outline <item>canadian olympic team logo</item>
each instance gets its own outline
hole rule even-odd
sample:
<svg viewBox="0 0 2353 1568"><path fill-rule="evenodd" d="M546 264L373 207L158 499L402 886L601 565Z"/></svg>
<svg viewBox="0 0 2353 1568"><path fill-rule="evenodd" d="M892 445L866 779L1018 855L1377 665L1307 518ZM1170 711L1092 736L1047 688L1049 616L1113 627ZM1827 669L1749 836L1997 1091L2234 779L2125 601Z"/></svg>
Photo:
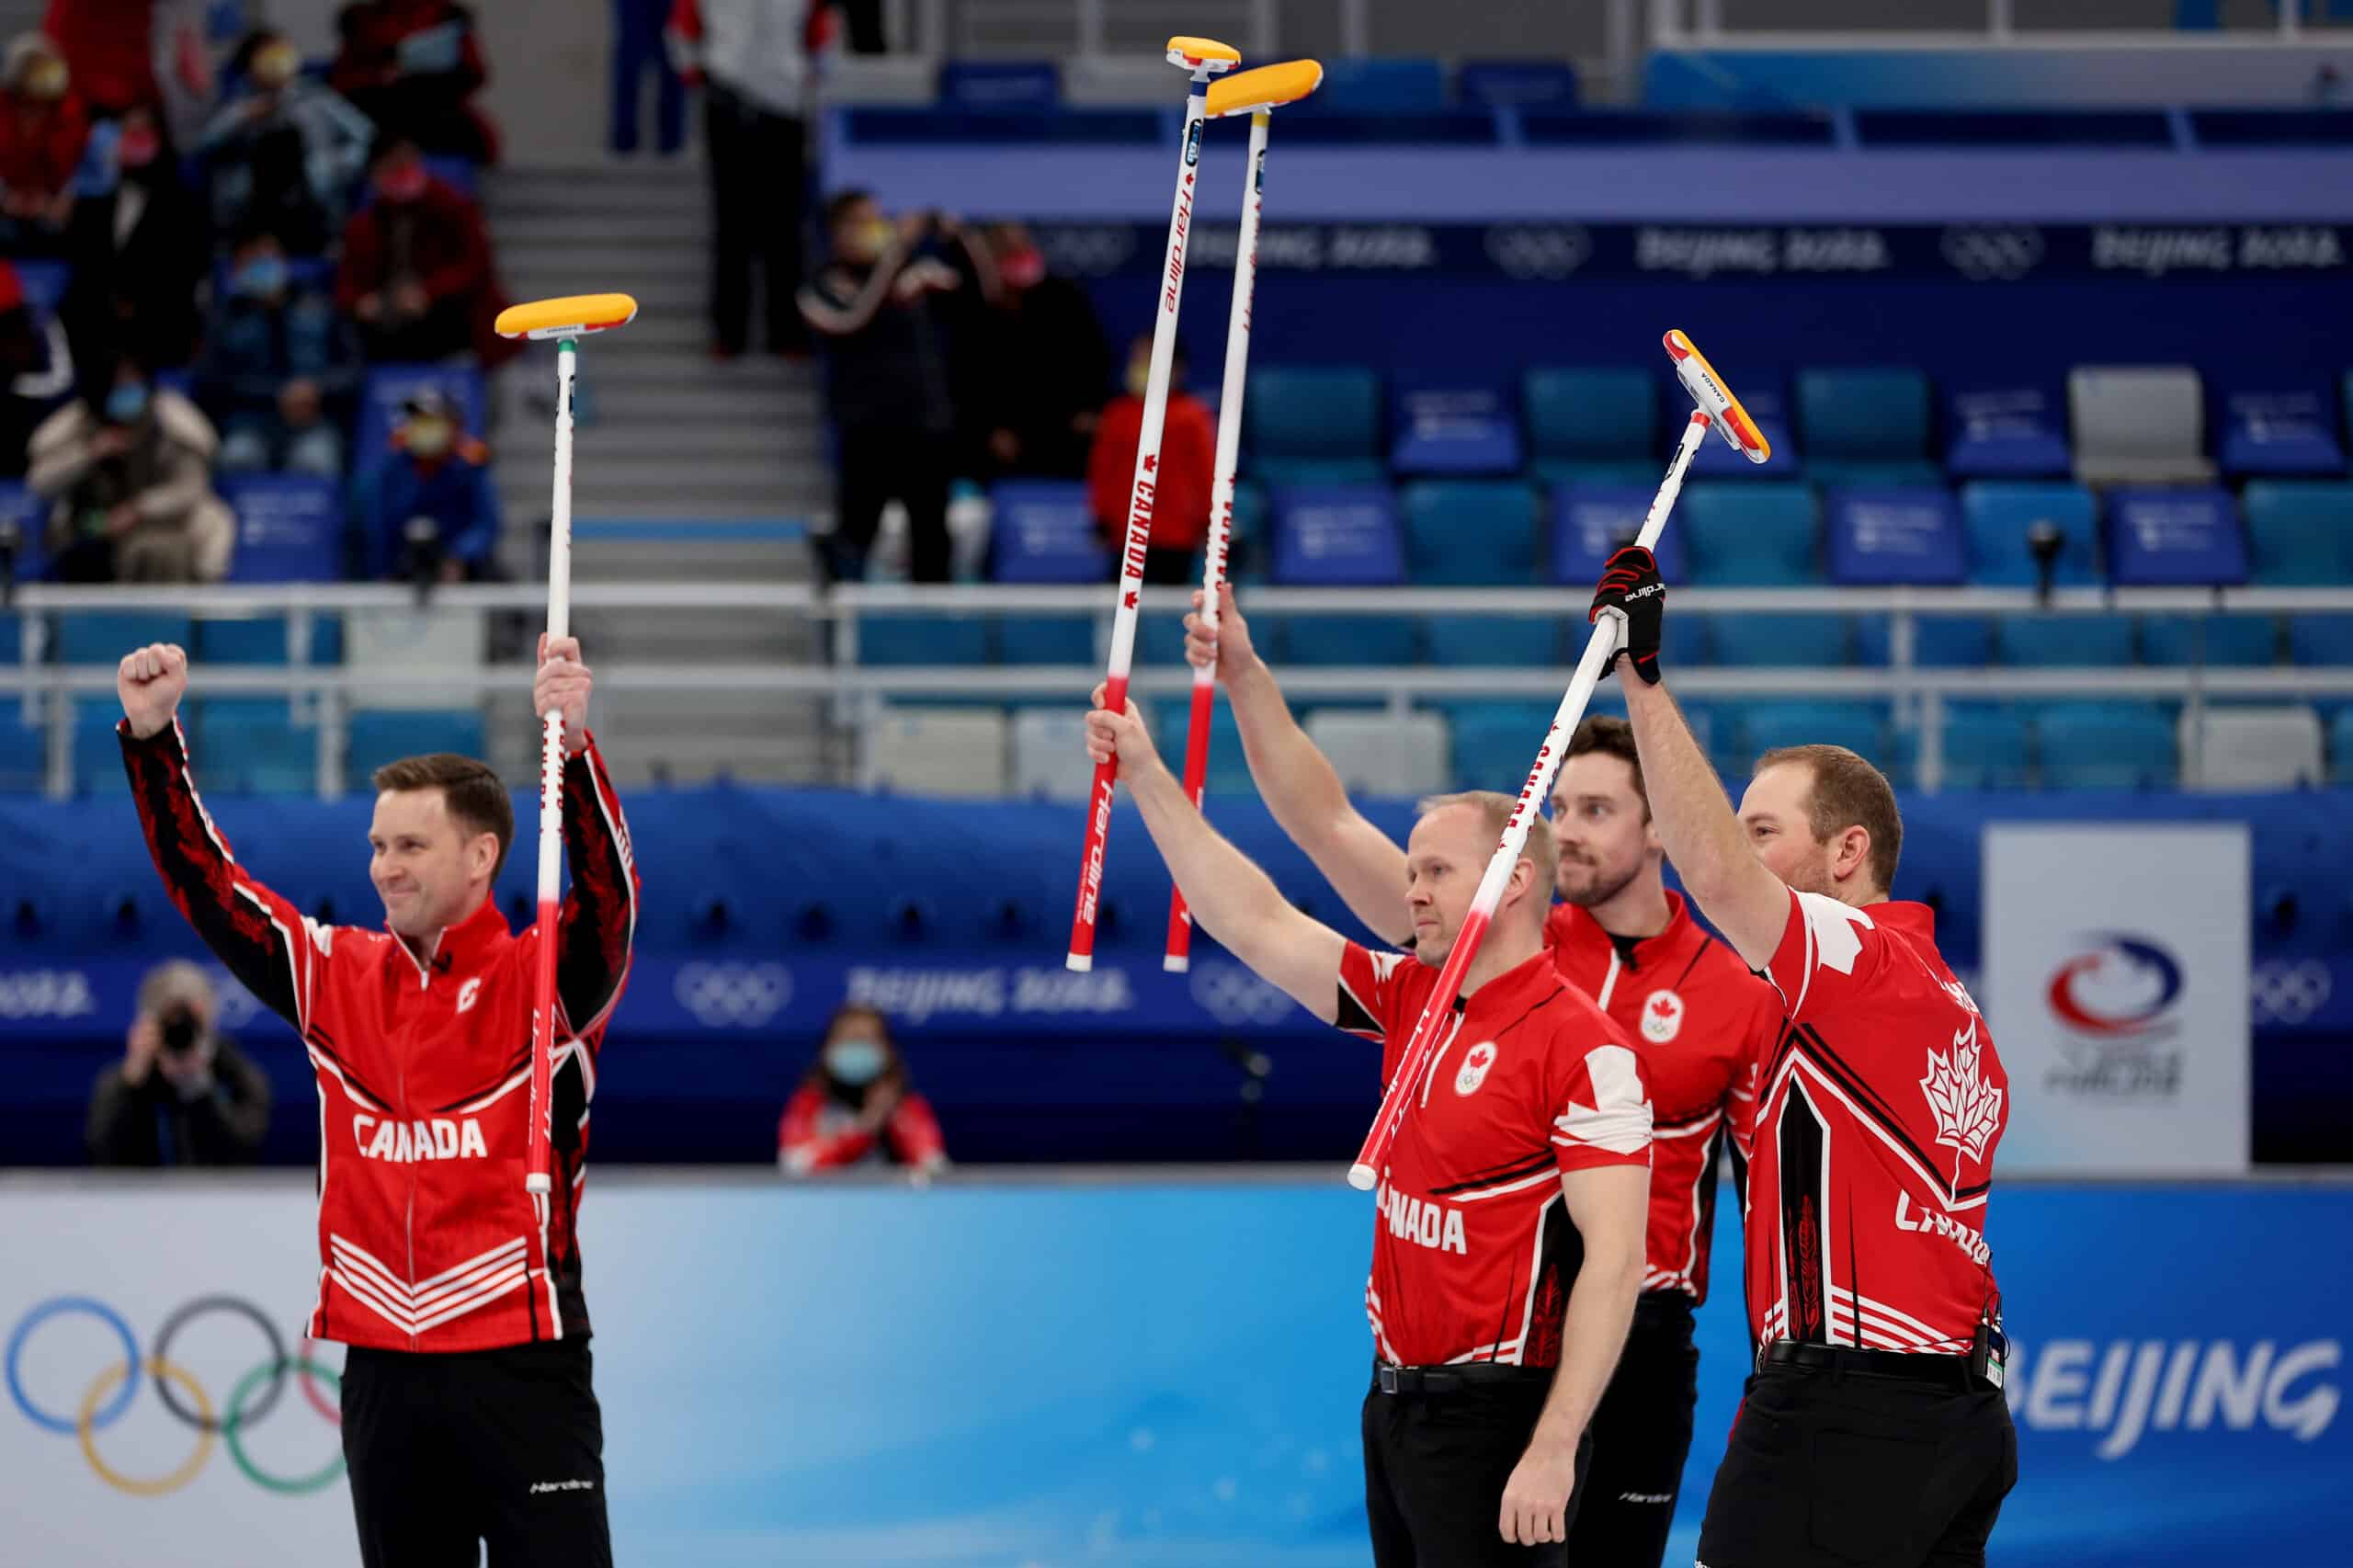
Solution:
<svg viewBox="0 0 2353 1568"><path fill-rule="evenodd" d="M2184 990L2182 967L2165 949L2143 937L2105 933L2086 939L2088 945L2063 961L2052 975L2045 995L2052 1015L2072 1032L2097 1039L2120 1040L2150 1036L2167 1029L2169 1013Z"/></svg>
<svg viewBox="0 0 2353 1568"><path fill-rule="evenodd" d="M301 1340L301 1353L290 1356L278 1328L259 1307L241 1298L215 1294L188 1301L165 1318L143 1356L129 1322L113 1308L90 1297L53 1296L28 1311L10 1334L6 1351L6 1379L10 1398L26 1418L43 1430L75 1441L88 1468L109 1487L131 1495L153 1497L177 1492L194 1481L219 1447L247 1479L266 1491L292 1495L316 1492L339 1482L345 1469L339 1437L338 1372L313 1358L311 1341ZM92 1319L119 1340L120 1358L99 1359L77 1399L48 1403L28 1382L28 1370L54 1363L27 1351L42 1326L74 1316ZM177 1336L198 1319L215 1312L243 1318L258 1329L267 1352L218 1399L171 1351ZM100 1436L119 1422L150 1386L165 1412L195 1434L192 1449L173 1469L155 1474L130 1474L101 1451ZM290 1379L326 1432L327 1461L308 1473L282 1474L257 1462L248 1440L253 1430L280 1409Z"/></svg>
<svg viewBox="0 0 2353 1568"><path fill-rule="evenodd" d="M1643 1005L1641 1026L1644 1038L1652 1042L1663 1044L1672 1041L1679 1034L1687 1011L1686 1006L1677 994L1669 988L1653 992Z"/></svg>
<svg viewBox="0 0 2353 1568"><path fill-rule="evenodd" d="M1468 1096L1480 1087L1497 1060L1498 1048L1493 1041L1483 1041L1471 1047L1454 1081L1453 1087L1458 1096Z"/></svg>

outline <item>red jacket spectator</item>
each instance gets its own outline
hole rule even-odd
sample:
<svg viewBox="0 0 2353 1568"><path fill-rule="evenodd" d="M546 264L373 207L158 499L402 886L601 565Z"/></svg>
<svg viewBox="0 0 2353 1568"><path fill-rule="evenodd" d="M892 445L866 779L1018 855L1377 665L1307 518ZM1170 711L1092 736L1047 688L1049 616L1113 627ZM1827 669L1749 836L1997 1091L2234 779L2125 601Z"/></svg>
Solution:
<svg viewBox="0 0 2353 1568"><path fill-rule="evenodd" d="M499 302L489 242L478 205L467 195L426 172L415 144L396 140L381 150L370 173L378 198L352 217L344 230L335 289L336 306L359 323L370 360L425 360L472 349L489 366L504 361L515 349L490 327Z"/></svg>
<svg viewBox="0 0 2353 1568"><path fill-rule="evenodd" d="M779 1127L779 1165L786 1174L795 1176L868 1164L895 1164L928 1173L948 1164L941 1130L929 1104L911 1088L905 1065L890 1036L887 1021L879 1010L860 1003L846 1003L836 1010L826 1029L824 1047L784 1109Z"/></svg>
<svg viewBox="0 0 2353 1568"><path fill-rule="evenodd" d="M413 137L428 152L464 157L483 165L497 162L496 127L468 100L487 82L488 69L478 41L471 10L449 0L364 0L344 7L336 18L342 43L328 77L330 85L375 120L387 135Z"/></svg>
<svg viewBox="0 0 2353 1568"><path fill-rule="evenodd" d="M56 202L70 185L84 153L90 125L82 99L70 84L70 67L48 40L27 34L11 42L6 52L4 90L0 90L0 192L9 217L34 218Z"/></svg>
<svg viewBox="0 0 2353 1568"><path fill-rule="evenodd" d="M1206 404L1188 393L1172 389L1166 402L1150 535L1151 549L1188 556L1200 548L1207 535L1214 475L1215 423ZM1114 398L1102 411L1089 460L1090 508L1115 552L1123 543L1142 418L1143 398L1131 393Z"/></svg>
<svg viewBox="0 0 2353 1568"><path fill-rule="evenodd" d="M41 30L56 42L73 70L79 94L103 113L114 116L136 104L158 103L161 95L153 62L155 0L50 0Z"/></svg>

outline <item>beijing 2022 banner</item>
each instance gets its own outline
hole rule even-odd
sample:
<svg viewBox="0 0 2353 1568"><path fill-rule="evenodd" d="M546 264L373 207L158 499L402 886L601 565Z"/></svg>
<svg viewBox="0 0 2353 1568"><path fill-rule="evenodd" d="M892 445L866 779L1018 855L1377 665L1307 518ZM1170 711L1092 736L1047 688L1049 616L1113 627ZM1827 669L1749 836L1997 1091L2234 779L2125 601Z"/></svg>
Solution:
<svg viewBox="0 0 2353 1568"><path fill-rule="evenodd" d="M1158 1173L956 1176L927 1189L592 1174L583 1228L617 1561L632 1568L1360 1568L1368 1560L1357 1429L1370 1355L1360 1300L1374 1210L1334 1169L1183 1179ZM2016 1346L2007 1390L2020 1429L2021 1478L1994 1537L1995 1568L2212 1568L2217 1563L2337 1562L2353 1530L2353 1427L2342 1407L2353 1256L2353 1186L2023 1187L1996 1183L1987 1226ZM357 1560L335 1415L338 1350L300 1339L316 1267L308 1182L277 1174L225 1182L1 1180L0 1562L10 1568L346 1568ZM1669 1562L1688 1562L1748 1354L1736 1288L1700 1312L1701 1403ZM1718 1247L1739 1246L1737 1203L1720 1202Z"/></svg>

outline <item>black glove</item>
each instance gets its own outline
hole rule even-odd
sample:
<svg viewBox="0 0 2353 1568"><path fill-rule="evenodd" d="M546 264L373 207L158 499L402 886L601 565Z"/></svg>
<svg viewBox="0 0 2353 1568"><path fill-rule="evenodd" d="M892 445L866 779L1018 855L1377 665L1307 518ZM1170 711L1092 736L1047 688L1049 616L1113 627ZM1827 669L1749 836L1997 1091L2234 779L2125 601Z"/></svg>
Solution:
<svg viewBox="0 0 2353 1568"><path fill-rule="evenodd" d="M1660 678L1659 660L1665 587L1651 550L1636 545L1622 547L1608 559L1589 610L1588 622L1597 621L1604 609L1617 609L1626 619L1624 652L1631 659L1635 672L1645 683L1656 685Z"/></svg>

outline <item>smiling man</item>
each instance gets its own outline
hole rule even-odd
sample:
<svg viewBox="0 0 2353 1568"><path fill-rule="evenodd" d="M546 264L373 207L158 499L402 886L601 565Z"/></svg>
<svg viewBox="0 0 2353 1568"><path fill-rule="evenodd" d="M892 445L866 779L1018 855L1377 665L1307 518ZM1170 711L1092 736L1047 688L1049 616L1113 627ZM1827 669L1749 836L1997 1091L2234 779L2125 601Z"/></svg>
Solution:
<svg viewBox="0 0 2353 1568"><path fill-rule="evenodd" d="M562 710L567 741L563 832L573 882L553 930L513 934L489 894L515 834L508 791L484 763L449 754L406 758L380 768L367 847L387 917L382 931L322 925L254 878L232 853L199 797L176 710L190 681L184 650L150 644L120 661L121 745L142 828L172 900L225 967L298 1031L314 1070L321 1108L318 1297L306 1333L350 1346L341 1379L342 1435L365 1568L472 1568L484 1541L494 1568L609 1565L599 1410L594 1394L576 1226L598 1046L627 977L639 889L618 800L585 724L592 678L574 639L542 640L533 710ZM552 1198L534 1199L525 1191L536 945L557 943Z"/></svg>
<svg viewBox="0 0 2353 1568"><path fill-rule="evenodd" d="M1555 856L1549 828L1539 819L1461 986L1461 998L1381 1172L1366 1302L1376 1361L1361 1415L1367 1502L1375 1567L1561 1564L1593 1448L1587 1426L1624 1343L1642 1275L1653 1115L1639 1061L1620 1029L1556 974L1542 941ZM1122 714L1097 708L1086 716L1088 753L1098 765L1114 760L1197 923L1243 962L1325 1022L1382 1044L1384 1082L1397 1071L1514 802L1495 793L1441 796L1426 802L1399 864L1398 904L1415 940L1414 954L1370 951L1310 918L1205 821L1154 750L1131 703Z"/></svg>

